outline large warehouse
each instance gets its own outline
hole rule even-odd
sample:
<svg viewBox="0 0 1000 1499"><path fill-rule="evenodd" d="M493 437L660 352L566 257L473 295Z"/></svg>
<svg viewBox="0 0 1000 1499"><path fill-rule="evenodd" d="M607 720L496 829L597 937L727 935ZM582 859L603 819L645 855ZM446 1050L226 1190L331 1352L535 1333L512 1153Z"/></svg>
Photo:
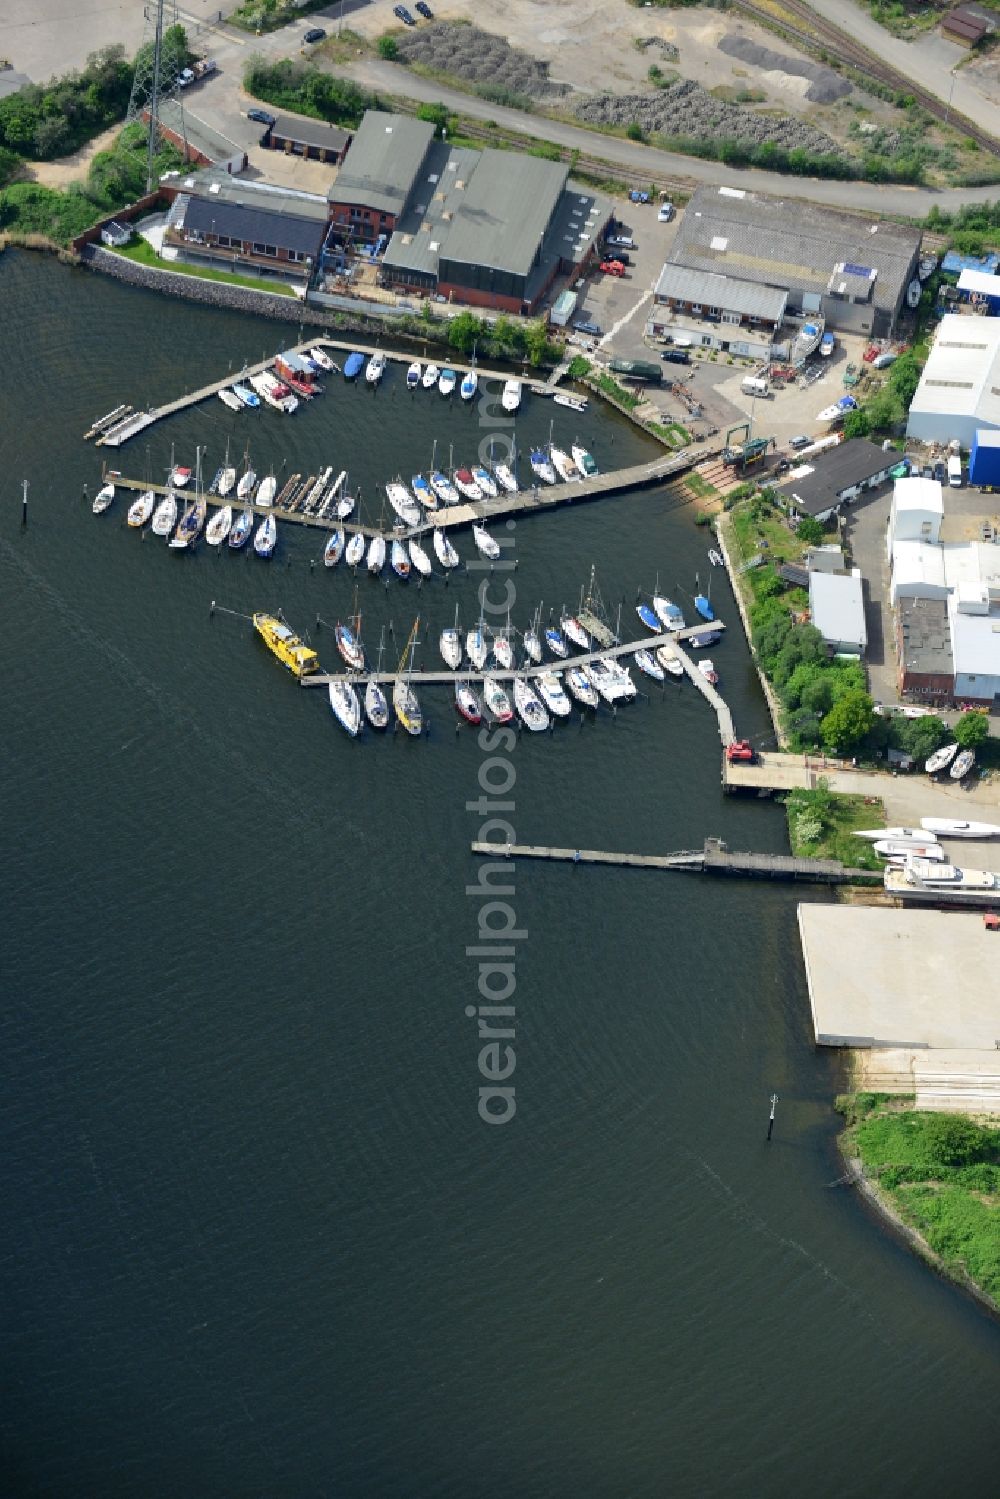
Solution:
<svg viewBox="0 0 1000 1499"><path fill-rule="evenodd" d="M800 201L786 202L742 189L702 186L695 193L681 219L669 264L787 291L787 316L807 316L822 313L830 327L882 338L892 333L918 262L920 234L916 229L827 209Z"/></svg>
<svg viewBox="0 0 1000 1499"><path fill-rule="evenodd" d="M947 314L941 319L909 411L906 434L918 440L944 442L957 439L964 448L972 448L977 430L1000 429L1000 318Z"/></svg>

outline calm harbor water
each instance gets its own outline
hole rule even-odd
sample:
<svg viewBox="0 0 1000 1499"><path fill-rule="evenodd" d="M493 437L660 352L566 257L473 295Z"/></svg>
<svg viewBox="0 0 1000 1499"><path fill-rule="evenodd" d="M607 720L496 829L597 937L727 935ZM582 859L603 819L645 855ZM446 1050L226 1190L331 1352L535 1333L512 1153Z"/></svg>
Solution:
<svg viewBox="0 0 1000 1499"><path fill-rule="evenodd" d="M281 608L333 664L331 623L355 609L351 578L310 568L322 539L286 530L270 567L249 556L178 555L123 528L124 504L95 519L81 493L99 482L99 456L79 440L92 419L122 400L161 401L298 334L121 288L20 253L0 256L0 304L9 355L0 374L0 580L5 607L2 1089L4 1332L2 1491L44 1496L435 1496L886 1495L995 1492L998 1327L884 1234L836 1179L835 1060L813 1050L791 889L539 864L517 867L516 1120L492 1129L477 1117L476 977L475 810L483 754L440 689L425 692L431 737L346 740L319 693L299 692L233 611ZM689 847L718 832L736 847L785 848L780 810L721 798L715 719L688 686L590 723L517 743L511 820L521 841L653 850ZM398 366L379 395L341 385L290 421L268 412L236 418L215 401L150 433L151 471L207 445L209 471L248 443L258 470L347 466L368 501L381 478L428 465L432 443L470 460L481 435L478 412L402 392ZM652 491L541 516L517 525L514 624L576 599L592 565L613 606L659 581L682 601L707 574L704 537L666 493ZM361 577L357 596L369 648L384 626L395 657L419 612L422 637L476 615L474 578L387 589ZM604 467L642 459L645 440L602 410L579 417L532 400L517 424L520 442L580 435ZM724 579L715 574L715 603L736 628L714 654L741 732L765 733L767 720ZM122 470L140 474L148 456L141 438L121 451ZM764 1144L770 1091L780 1093L775 1141ZM29 529L19 529L21 476L31 480Z"/></svg>

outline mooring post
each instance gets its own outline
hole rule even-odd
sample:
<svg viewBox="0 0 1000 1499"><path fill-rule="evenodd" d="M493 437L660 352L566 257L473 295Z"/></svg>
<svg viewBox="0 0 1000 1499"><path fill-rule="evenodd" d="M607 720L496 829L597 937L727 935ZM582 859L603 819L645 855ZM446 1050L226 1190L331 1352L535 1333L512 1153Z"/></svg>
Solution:
<svg viewBox="0 0 1000 1499"><path fill-rule="evenodd" d="M27 527L28 521L28 481L23 479L22 484L23 488L22 497L22 514L21 521L22 529Z"/></svg>
<svg viewBox="0 0 1000 1499"><path fill-rule="evenodd" d="M778 1094L772 1094L770 1098L770 1110L767 1137L767 1142L771 1141L775 1116L776 1105L778 1098Z"/></svg>

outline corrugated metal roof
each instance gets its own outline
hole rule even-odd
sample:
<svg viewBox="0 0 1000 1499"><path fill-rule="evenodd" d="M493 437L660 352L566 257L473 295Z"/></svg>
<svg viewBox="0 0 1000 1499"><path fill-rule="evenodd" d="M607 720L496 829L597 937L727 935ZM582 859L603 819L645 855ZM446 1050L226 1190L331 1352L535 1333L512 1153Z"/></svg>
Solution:
<svg viewBox="0 0 1000 1499"><path fill-rule="evenodd" d="M973 417L1000 427L1000 318L946 314L941 320L910 407L910 420L919 415Z"/></svg>
<svg viewBox="0 0 1000 1499"><path fill-rule="evenodd" d="M227 162L237 157L247 157L244 149L223 135L194 114L183 108L178 101L169 99L161 102L159 113L161 124L175 134L183 137L193 149L214 163Z"/></svg>
<svg viewBox="0 0 1000 1499"><path fill-rule="evenodd" d="M325 228L314 219L226 200L192 197L184 214L184 230L225 236L252 243L261 243L281 249L292 250L314 257L318 254Z"/></svg>
<svg viewBox="0 0 1000 1499"><path fill-rule="evenodd" d="M277 116L274 125L269 127L270 135L320 148L340 152L351 138L349 132L324 121L293 114L282 114Z"/></svg>
<svg viewBox="0 0 1000 1499"><path fill-rule="evenodd" d="M656 299L674 298L777 322L783 317L788 291L715 273L668 263L663 267L655 289Z"/></svg>
<svg viewBox="0 0 1000 1499"><path fill-rule="evenodd" d="M527 277L540 248L541 242L554 213L568 175L566 165L523 154L487 149L483 151L456 211L442 255L452 262L488 267Z"/></svg>
<svg viewBox="0 0 1000 1499"><path fill-rule="evenodd" d="M958 282L958 290L965 291L991 297L1000 297L1000 277L977 270L966 268L961 271Z"/></svg>
<svg viewBox="0 0 1000 1499"><path fill-rule="evenodd" d="M329 195L331 202L354 204L399 216L406 206L434 135L434 127L431 122L378 111L367 111L356 133Z"/></svg>

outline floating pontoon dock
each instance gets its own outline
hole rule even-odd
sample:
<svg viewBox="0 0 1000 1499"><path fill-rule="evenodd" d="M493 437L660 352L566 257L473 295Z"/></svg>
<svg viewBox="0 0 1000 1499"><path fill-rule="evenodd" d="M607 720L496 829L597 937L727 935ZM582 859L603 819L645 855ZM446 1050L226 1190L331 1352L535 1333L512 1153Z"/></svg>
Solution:
<svg viewBox="0 0 1000 1499"><path fill-rule="evenodd" d="M824 883L881 882L880 872L849 868L835 861L746 852L730 852L721 839L707 839L702 851L684 851L663 855L648 855L597 850L562 848L474 841L471 845L471 852L495 858L522 858L562 862L673 870L678 870Z"/></svg>

